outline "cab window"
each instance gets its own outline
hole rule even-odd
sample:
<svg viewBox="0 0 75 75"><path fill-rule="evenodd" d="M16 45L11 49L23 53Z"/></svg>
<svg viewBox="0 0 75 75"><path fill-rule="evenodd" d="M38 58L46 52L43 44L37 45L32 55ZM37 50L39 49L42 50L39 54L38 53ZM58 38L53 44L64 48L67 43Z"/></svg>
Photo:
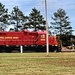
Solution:
<svg viewBox="0 0 75 75"><path fill-rule="evenodd" d="M41 38L45 38L45 35L43 34L42 33Z"/></svg>

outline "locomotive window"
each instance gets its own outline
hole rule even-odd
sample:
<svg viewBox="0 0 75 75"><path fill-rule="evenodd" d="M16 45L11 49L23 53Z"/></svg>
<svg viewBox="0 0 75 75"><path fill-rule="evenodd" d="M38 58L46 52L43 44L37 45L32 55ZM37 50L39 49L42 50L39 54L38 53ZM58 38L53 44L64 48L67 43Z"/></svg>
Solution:
<svg viewBox="0 0 75 75"><path fill-rule="evenodd" d="M41 38L45 38L45 35L43 34L42 33Z"/></svg>

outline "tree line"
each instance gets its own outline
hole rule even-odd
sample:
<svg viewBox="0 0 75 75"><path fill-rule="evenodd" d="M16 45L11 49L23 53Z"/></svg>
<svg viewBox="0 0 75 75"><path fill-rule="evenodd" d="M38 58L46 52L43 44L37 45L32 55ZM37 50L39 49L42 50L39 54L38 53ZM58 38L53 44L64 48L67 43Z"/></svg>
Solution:
<svg viewBox="0 0 75 75"><path fill-rule="evenodd" d="M9 10L4 7L6 6L1 3L0 4L0 31L6 31L6 27L7 29L9 25L13 25L14 28L12 29L11 27L9 31L20 31L26 29L32 29L36 31L39 30L45 30L46 29L45 24L46 26L46 21L43 16L44 15L41 15L40 11L35 8L36 7L32 8L32 10L29 15L30 16L27 16L20 10L18 6L13 7L12 11L11 12L10 14L8 11ZM62 39L64 38L62 38L64 34L67 38L68 34L69 36L72 35L73 30L72 29L71 24L70 26L69 16L67 16L67 14L64 9L60 8L55 12L53 13L53 17L50 18L54 21L53 22L49 22L50 26L49 25L49 30L50 34L53 34L60 35L60 38Z"/></svg>
<svg viewBox="0 0 75 75"><path fill-rule="evenodd" d="M5 4L4 6L1 2L0 5L0 23L1 21L0 26L0 30L5 31L7 26L10 25L14 25L14 29L10 29L9 31L13 30L16 31L20 31L21 30L31 28L29 29L33 28L36 32L36 30L45 30L45 21L43 17L40 13L40 11L39 11L35 8L33 8L30 14L28 15L30 16L25 16L23 12L18 8L18 6L13 7L13 9L9 15L8 10L9 9L5 9Z"/></svg>

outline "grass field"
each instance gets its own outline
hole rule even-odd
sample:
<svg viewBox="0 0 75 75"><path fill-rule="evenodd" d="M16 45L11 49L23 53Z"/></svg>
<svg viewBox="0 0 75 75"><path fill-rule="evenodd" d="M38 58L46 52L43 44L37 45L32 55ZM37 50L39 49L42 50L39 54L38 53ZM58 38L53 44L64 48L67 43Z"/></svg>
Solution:
<svg viewBox="0 0 75 75"><path fill-rule="evenodd" d="M16 53L8 53L10 54L6 53L0 53L0 75L75 75L75 53L71 52L72 53L49 53L49 55L50 56L46 57L46 53L22 53L24 54Z"/></svg>

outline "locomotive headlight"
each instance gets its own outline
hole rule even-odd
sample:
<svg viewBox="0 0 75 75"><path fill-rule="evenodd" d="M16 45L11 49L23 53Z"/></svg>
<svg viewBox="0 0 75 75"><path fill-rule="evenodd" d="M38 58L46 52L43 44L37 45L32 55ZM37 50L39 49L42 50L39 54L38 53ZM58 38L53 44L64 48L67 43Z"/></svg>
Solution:
<svg viewBox="0 0 75 75"><path fill-rule="evenodd" d="M45 41L45 39L41 39L41 41Z"/></svg>
<svg viewBox="0 0 75 75"><path fill-rule="evenodd" d="M59 46L57 44L54 46Z"/></svg>

